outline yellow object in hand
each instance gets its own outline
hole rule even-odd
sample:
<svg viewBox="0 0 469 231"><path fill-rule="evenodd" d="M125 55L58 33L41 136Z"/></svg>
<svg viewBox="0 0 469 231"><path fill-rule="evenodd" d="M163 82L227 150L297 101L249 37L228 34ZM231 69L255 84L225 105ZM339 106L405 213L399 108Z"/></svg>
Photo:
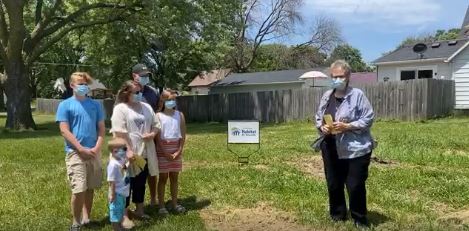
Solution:
<svg viewBox="0 0 469 231"><path fill-rule="evenodd" d="M333 120L332 115L329 114L325 114L323 118L325 123L325 124L329 126L331 130L331 134L337 134L337 133L333 128Z"/></svg>
<svg viewBox="0 0 469 231"><path fill-rule="evenodd" d="M136 155L135 158L135 163L139 168L143 170L146 164L146 163L145 159L140 156Z"/></svg>

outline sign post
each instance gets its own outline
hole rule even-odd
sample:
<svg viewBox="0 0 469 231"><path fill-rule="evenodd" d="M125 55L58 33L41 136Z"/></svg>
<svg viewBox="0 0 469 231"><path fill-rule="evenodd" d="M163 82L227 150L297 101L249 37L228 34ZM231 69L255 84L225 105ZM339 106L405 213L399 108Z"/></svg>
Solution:
<svg viewBox="0 0 469 231"><path fill-rule="evenodd" d="M258 153L260 150L260 134L259 121L255 120L228 120L227 143L227 149L231 152L237 155L239 163L247 164L249 162L249 158L252 154L245 155L241 155L230 149L230 144L257 144L257 150L254 151L254 153Z"/></svg>

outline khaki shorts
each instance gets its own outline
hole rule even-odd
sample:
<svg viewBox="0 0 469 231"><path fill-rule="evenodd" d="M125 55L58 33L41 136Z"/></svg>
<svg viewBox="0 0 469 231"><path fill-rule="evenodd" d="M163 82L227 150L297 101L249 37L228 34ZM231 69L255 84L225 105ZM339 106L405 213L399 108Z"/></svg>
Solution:
<svg viewBox="0 0 469 231"><path fill-rule="evenodd" d="M97 155L100 157L89 160L83 161L76 152L71 152L66 155L65 161L67 170L67 173L72 193L75 194L99 188L102 184L102 165L100 155Z"/></svg>

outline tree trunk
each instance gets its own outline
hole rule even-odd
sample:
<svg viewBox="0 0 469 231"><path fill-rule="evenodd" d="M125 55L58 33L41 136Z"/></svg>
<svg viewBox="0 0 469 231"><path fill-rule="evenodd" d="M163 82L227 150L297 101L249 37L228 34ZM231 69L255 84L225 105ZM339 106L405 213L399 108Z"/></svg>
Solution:
<svg viewBox="0 0 469 231"><path fill-rule="evenodd" d="M5 105L4 90L3 81L1 76L0 79L0 111L5 111Z"/></svg>
<svg viewBox="0 0 469 231"><path fill-rule="evenodd" d="M16 130L33 129L37 128L32 116L31 105L31 92L29 74L31 73L28 66L25 65L24 60L20 59L18 60L10 60L4 64L5 66L5 73L6 81L4 86L7 98L7 118L5 126L8 129Z"/></svg>

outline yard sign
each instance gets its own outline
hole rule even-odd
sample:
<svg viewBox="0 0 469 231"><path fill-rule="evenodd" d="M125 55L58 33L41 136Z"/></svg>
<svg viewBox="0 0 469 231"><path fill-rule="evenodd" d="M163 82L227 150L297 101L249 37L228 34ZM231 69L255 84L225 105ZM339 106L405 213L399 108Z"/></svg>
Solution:
<svg viewBox="0 0 469 231"><path fill-rule="evenodd" d="M258 149L254 152L258 152L260 149L260 136L259 121L247 120L228 120L227 141L227 148L230 152L235 153L238 157L238 163L248 163L248 159L250 154L246 156L242 156L238 154L231 150L229 144L258 144Z"/></svg>

